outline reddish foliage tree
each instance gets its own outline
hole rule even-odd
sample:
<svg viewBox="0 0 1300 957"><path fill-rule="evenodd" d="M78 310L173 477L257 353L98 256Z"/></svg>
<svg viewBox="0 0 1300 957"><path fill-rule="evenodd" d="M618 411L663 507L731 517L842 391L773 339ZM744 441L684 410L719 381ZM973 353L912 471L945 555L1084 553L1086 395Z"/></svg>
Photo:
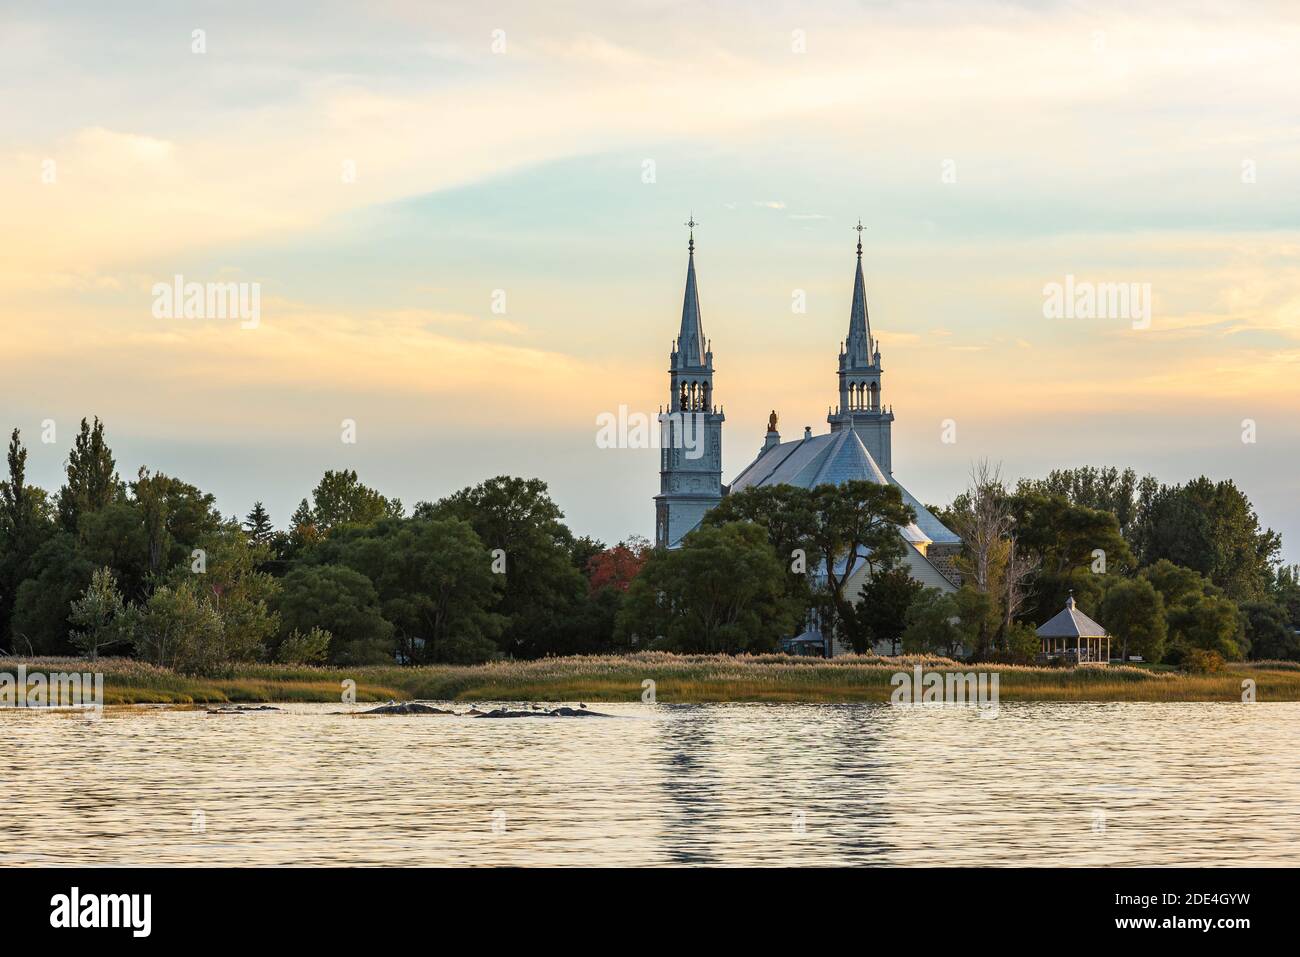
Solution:
<svg viewBox="0 0 1300 957"><path fill-rule="evenodd" d="M651 543L643 536L632 536L592 557L586 567L590 591L595 593L605 588L612 587L625 592L641 569L652 551Z"/></svg>

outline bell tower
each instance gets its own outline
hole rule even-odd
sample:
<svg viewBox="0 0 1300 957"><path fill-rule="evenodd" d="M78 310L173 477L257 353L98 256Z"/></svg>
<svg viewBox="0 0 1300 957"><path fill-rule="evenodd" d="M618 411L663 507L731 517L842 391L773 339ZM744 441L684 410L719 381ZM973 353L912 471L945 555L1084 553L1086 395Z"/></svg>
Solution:
<svg viewBox="0 0 1300 957"><path fill-rule="evenodd" d="M702 328L695 267L693 229L698 224L691 218L686 224L691 230L688 245L688 265L680 329L670 354L670 393L667 411L660 409L660 493L656 497L656 547L673 547L701 521L706 512L721 501L721 429L725 416L714 401L712 353Z"/></svg>
<svg viewBox="0 0 1300 957"><path fill-rule="evenodd" d="M865 229L860 220L855 228L858 233L857 258L848 337L841 345L838 374L839 405L827 416L832 432L853 429L878 465L887 474L892 472L891 447L892 410L881 402L882 365L879 344L871 335L862 267L861 231Z"/></svg>

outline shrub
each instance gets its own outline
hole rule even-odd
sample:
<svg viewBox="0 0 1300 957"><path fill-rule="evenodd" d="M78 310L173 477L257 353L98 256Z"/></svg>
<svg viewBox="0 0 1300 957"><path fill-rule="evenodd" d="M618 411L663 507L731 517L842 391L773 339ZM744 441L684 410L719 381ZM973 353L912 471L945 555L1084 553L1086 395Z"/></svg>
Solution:
<svg viewBox="0 0 1300 957"><path fill-rule="evenodd" d="M295 628L281 643L276 652L276 660L281 663L290 664L311 664L325 661L333 635L329 631L318 627L313 627L305 633Z"/></svg>
<svg viewBox="0 0 1300 957"><path fill-rule="evenodd" d="M1183 669L1189 673L1204 674L1223 672L1225 663L1224 658L1218 652L1195 648L1189 650L1183 662Z"/></svg>

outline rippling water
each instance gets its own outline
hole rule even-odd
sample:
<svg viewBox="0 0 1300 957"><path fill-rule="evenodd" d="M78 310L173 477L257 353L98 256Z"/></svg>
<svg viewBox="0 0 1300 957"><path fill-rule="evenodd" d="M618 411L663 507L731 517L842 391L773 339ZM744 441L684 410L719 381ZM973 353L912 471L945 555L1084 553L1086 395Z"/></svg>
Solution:
<svg viewBox="0 0 1300 957"><path fill-rule="evenodd" d="M618 718L486 720L452 717L357 717L335 714L339 705L289 705L286 712L227 717L152 707L111 709L98 721L58 714L0 710L1 823L7 864L558 865L1300 865L1300 704L1012 704L989 721L966 709L896 709L886 705L599 705Z"/></svg>

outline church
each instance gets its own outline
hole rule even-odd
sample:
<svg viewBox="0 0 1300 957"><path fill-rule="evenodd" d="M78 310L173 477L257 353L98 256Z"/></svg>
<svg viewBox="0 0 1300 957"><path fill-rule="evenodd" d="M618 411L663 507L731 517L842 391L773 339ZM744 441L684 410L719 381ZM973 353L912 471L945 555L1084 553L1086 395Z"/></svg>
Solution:
<svg viewBox="0 0 1300 957"><path fill-rule="evenodd" d="M954 561L962 546L960 537L947 528L896 479L892 466L891 436L894 413L882 400L883 371L879 341L872 336L866 299L860 231L847 337L840 345L837 370L838 403L828 415L829 432L815 436L808 426L801 437L782 442L774 411L756 458L727 485L722 483L721 434L725 417L715 401L713 353L703 330L695 263L692 219L680 330L670 355L670 403L662 416L660 491L655 497L656 546L674 548L726 494L752 487L788 484L808 488L860 479L896 487L916 515L916 521L898 529L905 543L905 562L914 580L948 593L955 591L960 580ZM846 652L838 643L822 637L814 623L792 643L828 657ZM862 562L849 580L847 594L856 596L869 571ZM677 431L692 425L699 432L687 443Z"/></svg>

